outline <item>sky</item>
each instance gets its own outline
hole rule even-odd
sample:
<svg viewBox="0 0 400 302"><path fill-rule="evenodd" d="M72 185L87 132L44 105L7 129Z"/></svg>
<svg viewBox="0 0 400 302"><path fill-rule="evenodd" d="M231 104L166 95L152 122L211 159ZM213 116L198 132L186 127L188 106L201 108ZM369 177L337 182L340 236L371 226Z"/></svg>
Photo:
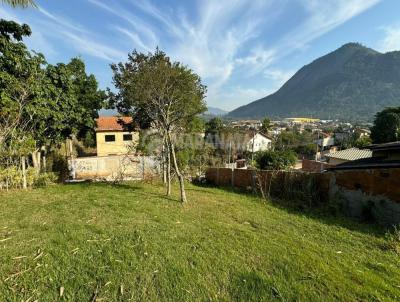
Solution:
<svg viewBox="0 0 400 302"><path fill-rule="evenodd" d="M85 61L88 72L96 76L102 89L113 88L110 64L127 61L127 54L135 49L145 53L154 51L157 46L174 60L182 62L201 76L203 83L208 86L207 105L229 111L274 92L301 67L349 42L357 42L382 52L400 50L400 0L190 0L61 0L53 1L37 0L38 8L14 9L0 4L0 17L31 25L33 35L25 40L29 48L45 55L49 63L67 62L73 57L79 56Z"/></svg>

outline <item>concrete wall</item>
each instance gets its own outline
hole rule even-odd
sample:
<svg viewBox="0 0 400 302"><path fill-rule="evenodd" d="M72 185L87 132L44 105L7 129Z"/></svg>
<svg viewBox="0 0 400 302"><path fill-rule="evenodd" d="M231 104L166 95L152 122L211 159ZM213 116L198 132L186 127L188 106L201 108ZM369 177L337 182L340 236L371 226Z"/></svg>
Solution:
<svg viewBox="0 0 400 302"><path fill-rule="evenodd" d="M259 184L268 184L272 176L275 181L275 191L287 184L287 179L292 178L297 175L302 176L312 177L314 187L319 199L324 203L336 204L345 214L355 217L366 218L372 219L382 224L400 224L400 168L386 169L378 169L342 170L319 173L294 172L276 171L261 171L237 169L215 168L210 168L206 174L207 181L216 185L227 186L232 186L245 189L256 190ZM291 185L295 184L296 190L301 192L303 183L306 187L307 182L296 181L291 183ZM304 188L305 193L308 188Z"/></svg>
<svg viewBox="0 0 400 302"><path fill-rule="evenodd" d="M301 166L302 171L309 172L321 172L332 166L332 165L325 163L320 162L313 160L303 159L302 162L302 168Z"/></svg>
<svg viewBox="0 0 400 302"><path fill-rule="evenodd" d="M106 180L108 181L128 179L145 179L159 173L159 166L157 161L153 157L135 156L106 156L104 157L86 157L69 160L69 168L72 178L78 180Z"/></svg>
<svg viewBox="0 0 400 302"><path fill-rule="evenodd" d="M97 132L96 134L97 156L119 155L123 155L128 154L133 145L138 142L139 138L139 134L138 132L106 131L102 132ZM115 135L115 142L105 142L105 135ZM123 134L132 135L132 141L123 141Z"/></svg>

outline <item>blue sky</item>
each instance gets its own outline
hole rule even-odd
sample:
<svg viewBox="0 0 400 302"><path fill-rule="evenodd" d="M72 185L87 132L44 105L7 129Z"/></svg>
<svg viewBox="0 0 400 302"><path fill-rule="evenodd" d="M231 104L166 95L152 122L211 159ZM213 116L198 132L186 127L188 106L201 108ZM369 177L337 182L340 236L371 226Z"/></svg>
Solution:
<svg viewBox="0 0 400 302"><path fill-rule="evenodd" d="M38 0L39 9L12 9L0 4L0 17L30 24L34 34L26 41L30 48L44 53L50 63L66 62L72 57L81 56L87 64L88 71L96 75L102 88L112 87L110 64L114 62L125 61L128 53L134 49L145 52L154 50L158 46L174 59L186 64L201 76L208 89L207 104L212 106L230 110L274 92L302 66L348 42L358 42L382 52L400 50L400 0L199 0L195 1L161 0L66 0L49 1Z"/></svg>

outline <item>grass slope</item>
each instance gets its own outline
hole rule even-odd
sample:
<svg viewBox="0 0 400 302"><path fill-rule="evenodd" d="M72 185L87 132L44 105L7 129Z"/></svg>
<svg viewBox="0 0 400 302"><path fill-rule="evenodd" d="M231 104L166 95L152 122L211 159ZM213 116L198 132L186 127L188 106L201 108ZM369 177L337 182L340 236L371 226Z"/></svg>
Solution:
<svg viewBox="0 0 400 302"><path fill-rule="evenodd" d="M335 301L394 301L400 299L400 273L399 256L385 248L385 239L373 226L363 225L344 219L298 214L262 202L254 197L218 189L188 186L189 205L183 207L176 201L178 197L164 198L162 186L136 183L117 186L102 184L59 185L29 192L0 193L0 301L116 301ZM60 287L65 291L60 299Z"/></svg>

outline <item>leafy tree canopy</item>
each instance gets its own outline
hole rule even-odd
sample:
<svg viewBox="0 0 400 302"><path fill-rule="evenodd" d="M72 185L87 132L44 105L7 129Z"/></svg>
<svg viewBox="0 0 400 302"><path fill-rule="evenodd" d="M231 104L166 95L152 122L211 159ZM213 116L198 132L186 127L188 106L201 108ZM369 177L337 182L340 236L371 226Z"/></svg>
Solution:
<svg viewBox="0 0 400 302"><path fill-rule="evenodd" d="M374 143L385 143L400 140L400 107L393 107L391 108L387 108L380 112L376 114L373 127L371 129L371 138Z"/></svg>
<svg viewBox="0 0 400 302"><path fill-rule="evenodd" d="M257 166L257 168L261 169L272 170L286 170L294 166L297 160L297 154L291 150L283 151L273 151L267 150L269 151L261 151L256 153L255 159Z"/></svg>

